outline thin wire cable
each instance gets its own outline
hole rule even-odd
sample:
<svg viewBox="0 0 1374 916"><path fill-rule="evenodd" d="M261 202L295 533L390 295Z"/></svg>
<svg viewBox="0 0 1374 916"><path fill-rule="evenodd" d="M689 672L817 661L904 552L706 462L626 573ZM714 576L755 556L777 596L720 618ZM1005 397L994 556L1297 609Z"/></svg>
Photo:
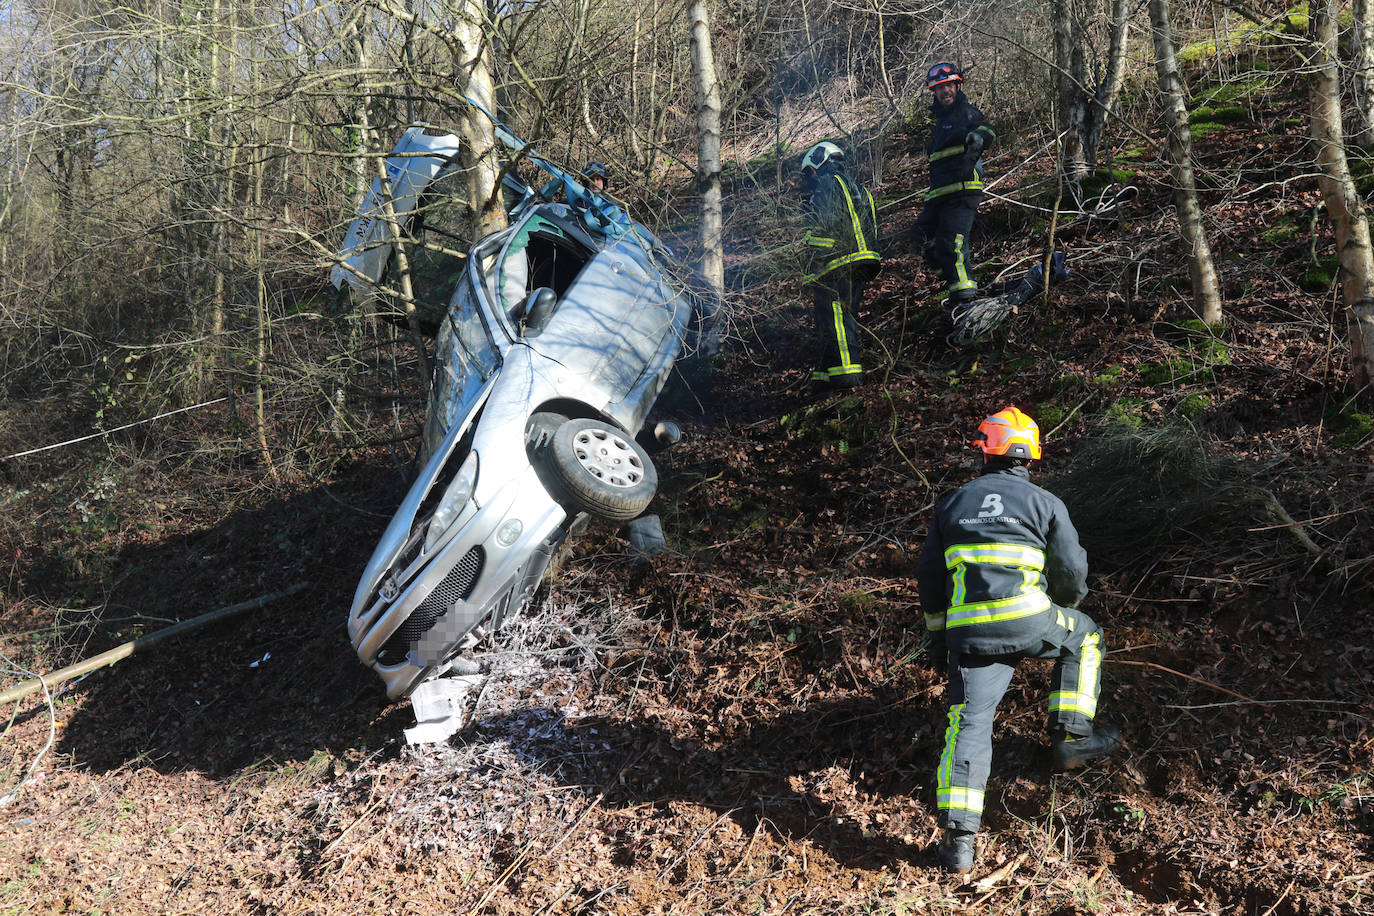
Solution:
<svg viewBox="0 0 1374 916"><path fill-rule="evenodd" d="M6 461L106 436L144 424L180 413L216 404L228 400L227 396L205 402L180 408L105 431L84 436L0 457L0 461Z"/></svg>

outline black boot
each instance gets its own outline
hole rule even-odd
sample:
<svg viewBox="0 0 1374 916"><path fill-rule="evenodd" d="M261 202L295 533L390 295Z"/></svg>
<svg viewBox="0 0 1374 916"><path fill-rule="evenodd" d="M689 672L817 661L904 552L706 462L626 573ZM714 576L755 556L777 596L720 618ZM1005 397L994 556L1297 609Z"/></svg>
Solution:
<svg viewBox="0 0 1374 916"><path fill-rule="evenodd" d="M1054 770L1059 772L1080 768L1092 760L1110 753L1120 740L1120 732L1111 725L1102 724L1097 726L1091 735L1083 737L1072 736L1062 732L1057 732L1053 744Z"/></svg>
<svg viewBox="0 0 1374 916"><path fill-rule="evenodd" d="M937 847L937 856L943 870L959 874L966 874L971 871L975 858L974 843L975 832L950 827L946 829Z"/></svg>

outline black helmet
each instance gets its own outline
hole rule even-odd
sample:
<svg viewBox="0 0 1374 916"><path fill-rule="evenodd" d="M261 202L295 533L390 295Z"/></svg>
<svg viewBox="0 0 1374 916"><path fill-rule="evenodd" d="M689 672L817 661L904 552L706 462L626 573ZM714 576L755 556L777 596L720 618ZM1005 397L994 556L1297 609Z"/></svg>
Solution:
<svg viewBox="0 0 1374 916"><path fill-rule="evenodd" d="M598 161L589 161L583 171L583 178L588 179L595 177L599 177L604 180L608 179L606 165Z"/></svg>
<svg viewBox="0 0 1374 916"><path fill-rule="evenodd" d="M943 61L933 65L929 70L927 77L927 88L932 90L939 85L951 82L959 83L963 82L963 76L959 66L947 61Z"/></svg>

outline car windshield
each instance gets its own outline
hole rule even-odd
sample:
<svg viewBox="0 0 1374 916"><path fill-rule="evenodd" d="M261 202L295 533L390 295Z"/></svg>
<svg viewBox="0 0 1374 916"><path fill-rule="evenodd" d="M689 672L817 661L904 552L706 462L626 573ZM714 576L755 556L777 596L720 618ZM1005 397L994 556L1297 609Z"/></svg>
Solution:
<svg viewBox="0 0 1374 916"><path fill-rule="evenodd" d="M423 457L428 458L455 422L460 420L475 401L483 386L500 365L500 355L481 311L469 277L465 272L438 332L428 411L425 427Z"/></svg>

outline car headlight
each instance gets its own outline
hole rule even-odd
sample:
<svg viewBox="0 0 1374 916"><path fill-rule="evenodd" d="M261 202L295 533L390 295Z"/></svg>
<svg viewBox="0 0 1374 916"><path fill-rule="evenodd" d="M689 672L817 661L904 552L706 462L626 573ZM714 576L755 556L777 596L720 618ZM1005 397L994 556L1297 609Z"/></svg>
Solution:
<svg viewBox="0 0 1374 916"><path fill-rule="evenodd" d="M477 477L478 463L477 453L473 450L467 457L449 484L445 493L430 520L425 537L425 551L431 550L438 541L456 519L472 497Z"/></svg>

